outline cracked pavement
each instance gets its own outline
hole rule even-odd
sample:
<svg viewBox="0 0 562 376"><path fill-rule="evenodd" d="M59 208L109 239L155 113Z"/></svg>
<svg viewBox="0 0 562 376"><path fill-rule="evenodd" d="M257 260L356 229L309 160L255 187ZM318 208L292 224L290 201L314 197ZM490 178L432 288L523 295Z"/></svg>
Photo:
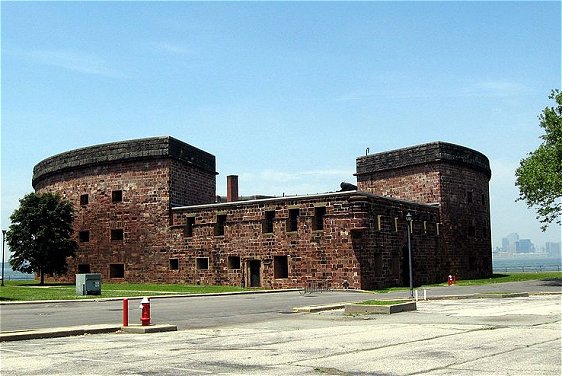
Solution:
<svg viewBox="0 0 562 376"><path fill-rule="evenodd" d="M1 374L19 375L74 374L133 375L223 374L238 375L416 375L420 374L443 375L561 375L561 298L559 294L520 298L419 301L417 311L388 315L369 315L345 316L342 309L310 314L300 313L283 315L277 319L254 323L245 323L146 335L118 333L1 343Z"/></svg>

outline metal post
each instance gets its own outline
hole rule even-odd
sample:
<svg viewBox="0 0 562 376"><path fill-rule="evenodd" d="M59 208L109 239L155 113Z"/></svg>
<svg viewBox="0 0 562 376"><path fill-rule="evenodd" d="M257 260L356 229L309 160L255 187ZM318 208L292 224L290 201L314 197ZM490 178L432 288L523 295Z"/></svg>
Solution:
<svg viewBox="0 0 562 376"><path fill-rule="evenodd" d="M123 318L123 325L124 327L128 326L128 319L129 309L128 298L124 298L123 301L123 314L122 312Z"/></svg>
<svg viewBox="0 0 562 376"><path fill-rule="evenodd" d="M5 244L6 231L4 228L2 231L2 269L1 274L2 278L1 282L1 286L4 286L4 270L5 266L4 264L4 260L5 254L4 256Z"/></svg>
<svg viewBox="0 0 562 376"><path fill-rule="evenodd" d="M409 266L409 270L410 298L413 298L413 282L412 261L411 239L411 233L412 215L408 212L406 216L406 220L408 225L407 234L408 248Z"/></svg>

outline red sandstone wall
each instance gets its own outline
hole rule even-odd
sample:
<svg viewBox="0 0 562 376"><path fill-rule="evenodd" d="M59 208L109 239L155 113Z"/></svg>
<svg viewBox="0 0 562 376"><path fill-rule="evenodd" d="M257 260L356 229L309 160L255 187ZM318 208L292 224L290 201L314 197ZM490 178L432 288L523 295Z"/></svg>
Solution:
<svg viewBox="0 0 562 376"><path fill-rule="evenodd" d="M409 268L407 234L408 225L405 217L406 213L410 213L414 219L412 223L411 241L413 272L413 278L415 285L426 283L433 283L441 281L440 274L441 262L439 250L440 235L437 230L437 224L439 216L437 208L424 205L411 204L400 201L390 200L378 197L358 196L351 199L354 204L354 217L362 216L366 219L367 227L359 231L354 232L352 237L355 253L361 266L361 285L363 289L375 289L393 286L409 286Z"/></svg>
<svg viewBox="0 0 562 376"><path fill-rule="evenodd" d="M302 287L309 280L326 280L331 287L341 288L343 281L347 280L352 288L379 288L391 286L408 285L408 268L405 213L411 211L416 217L412 245L415 250L414 263L417 263L416 280L420 283L434 282L439 272L437 224L438 213L437 208L363 195L352 199L352 194L321 198L304 198L297 200L286 199L275 202L261 202L210 206L206 208L193 208L177 209L173 211L173 223L170 239L171 257L178 259L179 270L170 272L186 283L249 285L248 267L250 260L260 260L262 286L275 288ZM288 278L275 279L273 256L288 256L289 264ZM323 231L313 231L314 206L325 205L326 211ZM297 232L287 232L289 209L300 208ZM266 211L275 210L274 231L264 235L262 225ZM214 236L214 228L218 214L227 216L224 236ZM192 237L185 237L184 228L188 217L193 217L195 222ZM228 269L228 255L241 257L240 269ZM209 270L197 270L195 260L199 257L209 258Z"/></svg>
<svg viewBox="0 0 562 376"><path fill-rule="evenodd" d="M441 195L441 187L439 174L434 165L427 165L422 165L410 166L398 169L382 171L366 175L358 176L358 190L372 193L378 195L422 203L439 203Z"/></svg>
<svg viewBox="0 0 562 376"><path fill-rule="evenodd" d="M109 279L109 264L125 264L125 280L152 280L155 276L150 267L165 243L167 231L170 192L168 188L170 160L147 162L131 162L100 167L94 167L55 175L40 182L35 189L39 192L44 191L59 192L74 204L76 217L74 222L75 238L79 241L79 231L89 231L90 237L88 242L80 242L76 259L69 260L69 273L66 279L73 282L78 264L90 264L90 272L100 272L104 281ZM123 229L123 240L111 240L111 229ZM113 190L122 190L122 202L112 203L112 194ZM88 194L88 205L80 205L81 194Z"/></svg>
<svg viewBox="0 0 562 376"><path fill-rule="evenodd" d="M174 159L171 163L170 188L171 194L171 206L182 206L214 203L216 199L216 175L214 172L203 170L194 166Z"/></svg>
<svg viewBox="0 0 562 376"><path fill-rule="evenodd" d="M248 264L250 260L261 260L261 286L275 288L302 286L305 281L320 279L329 281L331 286L340 286L344 279L348 280L353 287L360 287L360 268L354 255L349 230L360 226L358 220L347 214L348 205L346 200L309 199L291 201L244 203L215 206L201 209L193 208L174 210L170 242L172 256L179 259L179 269L176 274L188 283L249 285ZM288 256L288 277L275 279L273 256ZM326 207L324 230L313 231L314 207L319 205ZM297 231L293 232L287 231L287 223L290 209L300 209ZM215 236L214 231L217 214L227 215L224 236ZM263 223L266 211L275 211L272 233L263 233ZM195 214L195 223L191 239L183 234L186 218ZM196 270L196 257L209 257L209 270ZM240 269L229 269L227 264L228 256L239 256L241 260Z"/></svg>
<svg viewBox="0 0 562 376"><path fill-rule="evenodd" d="M491 246L488 176L482 172L459 165L445 162L435 162L421 165L416 165L358 176L358 189L380 195L424 203L439 203L439 207L442 237L440 254L434 258L441 263L443 278L450 274L455 274L462 278L489 277L492 273Z"/></svg>
<svg viewBox="0 0 562 376"><path fill-rule="evenodd" d="M490 214L488 182L488 177L479 172L451 165L443 165L440 169L441 185L445 193L441 201L441 217L443 236L443 251L445 259L444 270L448 270L462 278L490 277L492 273Z"/></svg>

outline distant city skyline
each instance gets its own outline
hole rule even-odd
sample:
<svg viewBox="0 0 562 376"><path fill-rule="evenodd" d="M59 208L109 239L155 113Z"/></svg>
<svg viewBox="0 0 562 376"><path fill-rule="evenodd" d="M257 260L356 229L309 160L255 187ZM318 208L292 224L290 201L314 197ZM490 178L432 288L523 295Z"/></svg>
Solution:
<svg viewBox="0 0 562 376"><path fill-rule="evenodd" d="M555 257L559 258L561 254L560 250L562 242L550 242L548 241L542 244L538 243L534 244L533 239L521 237L516 232L508 234L502 238L501 245L494 245L494 253L509 253L520 256L527 254L546 254L551 257Z"/></svg>

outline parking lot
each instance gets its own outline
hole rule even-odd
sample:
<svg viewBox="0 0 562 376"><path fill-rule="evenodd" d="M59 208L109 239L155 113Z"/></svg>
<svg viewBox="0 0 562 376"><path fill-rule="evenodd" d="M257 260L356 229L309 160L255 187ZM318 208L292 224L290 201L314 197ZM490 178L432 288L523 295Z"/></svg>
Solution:
<svg viewBox="0 0 562 376"><path fill-rule="evenodd" d="M418 302L418 311L389 315L347 316L340 310L310 314L302 313L287 313L274 320L152 334L133 334L115 333L1 343L2 374L21 375L71 374L120 375L234 374L245 375L409 375L422 374L445 375L561 375L561 340L560 295L542 295L523 298L441 300Z"/></svg>

